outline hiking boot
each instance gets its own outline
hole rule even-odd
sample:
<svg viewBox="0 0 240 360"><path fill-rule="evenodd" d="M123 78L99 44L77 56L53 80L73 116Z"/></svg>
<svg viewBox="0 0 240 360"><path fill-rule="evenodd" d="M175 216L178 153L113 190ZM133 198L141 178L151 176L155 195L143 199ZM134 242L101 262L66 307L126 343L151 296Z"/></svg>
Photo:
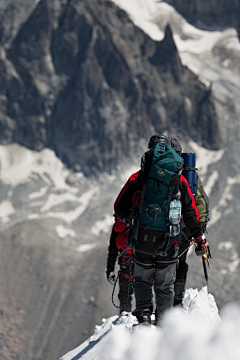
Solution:
<svg viewBox="0 0 240 360"><path fill-rule="evenodd" d="M139 324L141 325L145 325L150 326L151 324L151 311L149 309L145 309L141 314L137 313L135 309L132 313L132 315L136 316Z"/></svg>
<svg viewBox="0 0 240 360"><path fill-rule="evenodd" d="M141 321L139 322L143 325L145 325L150 326L151 324L151 314L149 310L147 309L143 311L141 317Z"/></svg>
<svg viewBox="0 0 240 360"><path fill-rule="evenodd" d="M174 306L180 305L182 302L184 296L185 288L185 281L183 280L176 280L175 284L174 285L174 290L175 294L174 299Z"/></svg>

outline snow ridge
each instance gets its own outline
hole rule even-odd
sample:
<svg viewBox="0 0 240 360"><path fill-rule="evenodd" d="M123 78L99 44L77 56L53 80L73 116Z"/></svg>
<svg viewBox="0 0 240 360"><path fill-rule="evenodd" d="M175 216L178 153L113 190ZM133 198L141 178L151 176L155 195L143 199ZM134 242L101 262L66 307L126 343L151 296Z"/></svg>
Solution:
<svg viewBox="0 0 240 360"><path fill-rule="evenodd" d="M224 309L222 319L218 313L218 309L213 295L208 293L207 287L203 287L199 292L197 289L190 289L186 290L183 302L183 307L175 308L165 316L162 326L158 327L152 326L149 328L139 326L135 327L136 319L131 313L124 312L119 316L115 316L102 320L103 324L95 327L95 334L77 348L64 355L60 360L76 360L80 359L85 360L157 360L226 360L226 358L233 360L239 360L240 356L240 347L238 339L238 331L240 324L240 307L233 304L228 306Z"/></svg>

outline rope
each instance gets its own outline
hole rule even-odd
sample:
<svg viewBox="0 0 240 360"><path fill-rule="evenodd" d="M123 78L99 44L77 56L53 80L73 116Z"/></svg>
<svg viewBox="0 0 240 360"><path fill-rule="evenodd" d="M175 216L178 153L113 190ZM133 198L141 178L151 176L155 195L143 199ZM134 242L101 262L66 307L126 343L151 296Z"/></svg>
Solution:
<svg viewBox="0 0 240 360"><path fill-rule="evenodd" d="M195 242L191 242L189 246L179 255L178 254L178 259L188 251L194 243Z"/></svg>

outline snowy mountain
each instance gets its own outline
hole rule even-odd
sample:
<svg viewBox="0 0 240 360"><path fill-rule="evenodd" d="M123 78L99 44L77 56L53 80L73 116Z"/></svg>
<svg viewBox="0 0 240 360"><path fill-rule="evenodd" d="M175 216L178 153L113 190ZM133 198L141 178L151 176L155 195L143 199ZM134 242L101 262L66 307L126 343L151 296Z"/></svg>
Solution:
<svg viewBox="0 0 240 360"><path fill-rule="evenodd" d="M146 148L149 136L156 131L177 132L185 151L196 151L199 173L210 199L210 221L207 235L213 257L210 265L208 290L215 300L220 312L227 303L239 302L240 294L239 268L240 258L239 232L240 134L240 75L239 70L240 48L236 28L200 28L192 25L169 3L151 0L107 1L92 1L85 17L79 4L88 5L86 1L6 1L0 3L0 13L8 9L1 21L1 38L0 61L2 73L0 118L1 122L0 168L0 330L1 336L0 359L24 358L30 360L56 360L89 338L79 350L84 351L99 336L115 321L132 324L131 315L121 319L116 318L117 311L111 303L112 288L105 278L107 247L112 221L113 201L129 175L138 169L141 155ZM109 32L99 31L106 41L114 37L114 44L119 44L117 59L122 63L121 48L135 72L154 69L145 58L143 63L138 48L153 53L163 41L169 23L167 43L174 51L174 66L182 62L185 85L189 83L188 96L195 85L202 95L210 95L204 106L199 108L202 124L194 125L197 101L193 91L193 97L185 96L181 107L174 107L175 100L182 97L185 86L175 87L171 71L166 74L170 85L165 84L163 95L154 84L156 68L151 75L151 86L146 81L136 88L146 91L134 111L136 124L131 121L128 99L123 92L118 100L118 90L109 87L100 66L92 53L95 36L90 44L90 56L87 60L88 67L78 75L78 84L82 85L80 74L84 73L88 91L84 90L89 108L95 79L101 79L104 109L100 101L99 108L108 119L103 137L97 119L94 123L94 140L87 146L75 149L74 127L68 134L67 108L77 112L81 92L77 92L76 106L66 102L64 96L71 89L63 80L75 75L65 74L69 60L80 60L73 51L76 40L70 19L75 14L76 24L83 18L94 27L97 11L104 21L105 16L117 22L117 34L124 30L124 42L120 42L111 21ZM214 343L219 344L218 359L239 355L239 350L230 351L237 342L236 337L239 320L237 307L226 311L226 317L213 331L201 331L201 341L194 337L191 342L181 337L182 322L181 314L165 320L170 325L176 318L181 325L176 327L181 353L186 358L185 346L189 346L188 355L195 344L199 358L213 359ZM87 177L78 166L68 169L66 158L46 141L46 132L51 130L48 122L54 111L64 126L64 150L71 160L80 158L85 167L90 156L100 164L101 174L92 170L93 176ZM162 122L149 125L147 120L143 128L137 125L146 93L149 101L144 106L144 114L154 118L155 113L167 120L166 114L180 113L184 126L192 131L194 141L175 123ZM200 289L206 285L201 262L194 253L189 253L189 266L188 289ZM42 57L35 56L34 47L29 54L24 42L33 24L38 24L32 33L31 44L35 46L37 38L46 51ZM61 24L54 39L64 45L66 58L59 56L60 46L50 47L46 36L56 24ZM79 132L86 140L92 132L91 123L86 120ZM111 122L113 118L122 124L121 131L129 136L119 136ZM165 95L169 98L174 95L173 101L159 107L159 96ZM101 158L103 154L115 164L110 173ZM53 72L49 48L53 51L59 73ZM204 121L204 111L210 107L213 111L209 123ZM103 317L108 319L92 338L93 330ZM121 342L121 349L114 345L121 356L130 356ZM46 24L43 19L50 19L51 2L54 21ZM108 335L113 337L106 348L110 352L111 341L118 343L113 333ZM202 310L211 300L205 298L204 303L199 302ZM129 132L132 123L141 133ZM32 76L37 68L43 71L39 77ZM128 142L134 150L128 160ZM155 341L167 341L166 334L160 339L154 337ZM13 136L20 126L19 139ZM58 104L54 102L64 88ZM203 147L203 136L208 144L208 148ZM174 346L172 358L176 357L177 350ZM53 133L59 146L58 133ZM26 52L29 56L28 61L22 56ZM16 19L10 27L9 18ZM142 78L150 79L147 71ZM10 49L12 41L18 47ZM95 72L88 70L95 64ZM126 128L126 114L130 120ZM31 103L32 94L38 95ZM23 111L26 117L18 116ZM105 11L99 11L100 4ZM86 110L83 116L90 116ZM63 9L68 9L65 17Z"/></svg>
<svg viewBox="0 0 240 360"><path fill-rule="evenodd" d="M144 326L134 326L136 323L136 318L129 313L124 313L120 316L114 316L110 318L102 320L102 326L96 326L94 334L80 346L61 357L61 360L77 360L79 359L90 360L96 359L101 360L113 359L111 360L130 360L134 359L145 360L154 360L158 359L169 360L196 360L201 359L210 360L223 360L227 358L234 360L239 359L240 353L240 348L238 340L238 330L240 323L240 308L235 305L229 306L225 308L220 318L216 304L212 295L207 292L206 287L199 291L191 289L187 290L183 302L183 308L175 309L170 313L166 314L164 321L161 327L151 326L149 329Z"/></svg>

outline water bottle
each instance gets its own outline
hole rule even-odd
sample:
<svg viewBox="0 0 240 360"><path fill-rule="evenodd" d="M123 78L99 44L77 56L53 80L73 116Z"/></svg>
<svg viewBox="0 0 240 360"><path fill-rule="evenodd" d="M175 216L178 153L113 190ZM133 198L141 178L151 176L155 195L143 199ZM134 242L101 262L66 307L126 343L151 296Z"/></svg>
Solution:
<svg viewBox="0 0 240 360"><path fill-rule="evenodd" d="M180 232L180 227L181 209L181 202L178 200L175 199L170 202L169 216L170 224L170 236L173 237L177 236Z"/></svg>

